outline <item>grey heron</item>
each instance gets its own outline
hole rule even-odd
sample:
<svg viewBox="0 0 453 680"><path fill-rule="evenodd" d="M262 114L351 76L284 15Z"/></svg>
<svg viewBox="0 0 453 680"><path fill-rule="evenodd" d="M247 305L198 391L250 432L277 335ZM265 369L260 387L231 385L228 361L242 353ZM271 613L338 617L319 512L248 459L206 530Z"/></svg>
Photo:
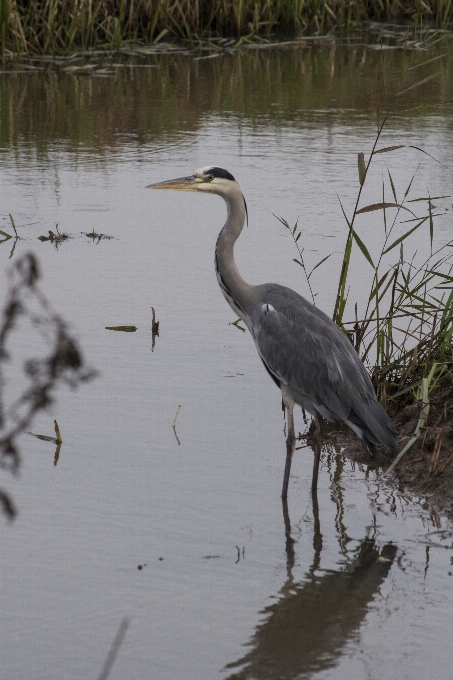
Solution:
<svg viewBox="0 0 453 680"><path fill-rule="evenodd" d="M259 355L269 375L280 389L287 416L286 463L281 497L286 500L292 459L295 450L294 405L298 404L315 418L317 433L321 433L321 417L330 422L343 422L355 432L370 456L374 457L376 445L381 444L392 450L397 448L396 433L387 414L378 402L369 376L356 351L341 329L323 312L290 288L272 283L251 286L241 277L234 259L234 245L241 233L247 214L247 208L240 186L227 170L214 166L206 166L188 176L149 185L153 189L170 189L217 194L223 198L227 207L227 219L217 239L215 250L215 270L222 293L233 310L244 322L253 338ZM312 482L312 490L316 490L320 456L320 445L315 453Z"/></svg>

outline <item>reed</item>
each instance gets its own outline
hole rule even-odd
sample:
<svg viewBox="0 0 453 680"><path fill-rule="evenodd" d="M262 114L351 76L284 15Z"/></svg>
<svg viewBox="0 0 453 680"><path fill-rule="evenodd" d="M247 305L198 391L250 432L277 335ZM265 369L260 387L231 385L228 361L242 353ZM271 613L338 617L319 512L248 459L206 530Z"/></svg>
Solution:
<svg viewBox="0 0 453 680"><path fill-rule="evenodd" d="M386 406L392 401L398 406L414 400L420 401L427 379L430 393L443 385L446 379L452 380L453 371L453 239L430 253L421 263L415 264L419 244L414 235L425 224L432 244L434 222L437 215L433 210L432 201L448 197L440 196L411 199L408 186L400 203L394 194L394 202L385 201L355 211L354 215L368 211L381 210L384 214L384 245L374 262L369 250L345 215L350 229L345 248L334 315L334 319L347 335L364 362L368 365L379 400ZM349 273L356 263L360 251L372 269L372 285L362 313L357 302L353 305L355 320L345 320L349 293ZM396 239L393 235L402 210L411 202L426 202L426 214L409 221L412 225ZM325 257L308 272L302 257L303 250L298 247L299 259L294 259L303 269L311 293L310 277L314 270L321 266L329 256ZM297 229L297 225L293 228L282 218L276 218L290 231L297 244L302 234ZM398 253L393 263L384 257L392 252ZM386 211L397 211L389 225ZM393 180L389 172L388 182L395 192Z"/></svg>
<svg viewBox="0 0 453 680"><path fill-rule="evenodd" d="M333 316L334 320L348 335L364 362L368 363L378 397L385 406L389 401L399 404L415 399L419 402L428 379L430 393L453 376L453 240L434 248L435 224L442 211L436 204L452 196L413 196L412 187L417 168L408 184L400 190L387 165L382 170L382 201L359 208L363 189L370 176L370 168L382 154L400 153L406 145L379 146L382 133L400 98L442 75L442 55L433 56L429 51L441 36L433 34L423 42L422 55L404 55L406 64L400 86L385 104L386 113L380 122L378 109L378 130L366 164L363 152L358 154L358 190L354 208L350 218L340 203L348 231L343 256ZM371 289L361 312L357 301L353 306L355 318L351 320L350 273L362 255L370 267ZM376 257L363 239L364 228L360 226L360 236L356 227L358 216L377 211L382 214L382 247ZM427 67L433 70L424 77L415 80L413 74ZM428 247L420 253L420 236L423 229ZM294 227L293 236L297 243L300 235ZM417 154L427 153L417 147L412 147ZM304 267L308 283L309 275Z"/></svg>
<svg viewBox="0 0 453 680"><path fill-rule="evenodd" d="M348 0L135 0L131 2L124 0L0 0L0 38L3 55L38 53L61 53L77 48L85 48L103 45L117 48L125 42L153 42L168 34L173 37L194 40L225 36L244 40L277 31L294 33L319 32L324 33L336 28L347 31L362 23L371 21L390 22L401 21L417 26L427 22L439 28L451 26L453 22L453 0L356 0L352 3Z"/></svg>

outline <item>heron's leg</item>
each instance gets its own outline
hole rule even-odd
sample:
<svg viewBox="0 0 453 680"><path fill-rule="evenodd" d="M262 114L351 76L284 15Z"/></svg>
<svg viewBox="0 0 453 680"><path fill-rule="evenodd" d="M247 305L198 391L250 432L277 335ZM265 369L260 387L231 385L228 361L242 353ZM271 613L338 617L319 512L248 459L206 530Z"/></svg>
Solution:
<svg viewBox="0 0 453 680"><path fill-rule="evenodd" d="M321 420L317 413L314 417L316 425L316 430L313 444L314 452L314 461L312 479L312 492L317 492L317 487L318 477L320 461L321 450L323 441L323 430Z"/></svg>
<svg viewBox="0 0 453 680"><path fill-rule="evenodd" d="M322 419L316 412L314 416L315 424L315 437L321 437L321 439L324 435L324 429L322 421Z"/></svg>
<svg viewBox="0 0 453 680"><path fill-rule="evenodd" d="M287 400L283 397L284 402L287 409L287 437L286 442L287 452L284 476L282 492L282 498L284 501L287 497L288 486L290 474L291 464L295 449L296 438L295 437L293 412L294 408L294 402L291 400Z"/></svg>

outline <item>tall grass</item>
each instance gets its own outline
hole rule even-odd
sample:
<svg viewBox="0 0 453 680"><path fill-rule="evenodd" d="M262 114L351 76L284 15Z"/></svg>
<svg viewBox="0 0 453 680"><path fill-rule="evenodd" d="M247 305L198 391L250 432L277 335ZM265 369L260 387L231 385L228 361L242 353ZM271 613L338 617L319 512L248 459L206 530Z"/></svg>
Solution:
<svg viewBox="0 0 453 680"><path fill-rule="evenodd" d="M387 179L383 184L383 201L372 206L366 206L362 211L377 209L383 212L384 243L378 257L373 260L367 247L352 227L345 254L349 259L353 241L367 260L372 272L372 285L364 311L359 315L358 306L354 305L354 320L345 321L347 290L344 279L340 281L339 298L335 319L348 333L356 349L372 367L372 378L381 402L421 398L423 379L431 375L430 385L432 389L441 384L444 376L452 371L453 361L452 341L453 325L453 240L436 249L432 250L436 212L432 201L444 198L439 196L411 198L411 180L399 199L392 176L389 171ZM420 257L419 248L421 227L426 228L431 247L427 256ZM409 203L411 212L415 205L424 206L422 214L401 220L403 210L408 210ZM388 219L391 211L395 213L393 219ZM384 197L390 193L390 202ZM388 260L395 253L395 259Z"/></svg>
<svg viewBox="0 0 453 680"><path fill-rule="evenodd" d="M363 154L358 156L359 184L357 199L351 219L343 212L348 227L348 231L334 312L334 320L346 329L352 325L351 338L364 360L369 360L374 351L373 376L378 395L383 402L409 396L420 398L423 381L429 374L431 389L440 384L443 376L453 371L453 240L433 250L435 220L440 214L434 202L450 197L429 195L413 197L411 191L416 169L407 187L399 194L390 170L386 171L387 178L382 182L382 202L358 208L370 166L378 154L400 152L404 145L378 148L381 135L397 99L441 75L442 54L432 58L428 52L437 39L434 34L423 43L423 58L415 57L405 68L400 89L392 97L377 134L366 166ZM347 283L353 243L358 247L373 272L373 282L366 307L360 319L355 304L355 322L344 323L344 316L347 300ZM383 245L378 257L373 260L367 247L354 228L357 215L382 210L383 218ZM419 233L422 228L426 229L429 243L429 255L420 257L418 251ZM411 73L429 64L434 70L421 80L410 81ZM413 211L421 208L423 213L417 216ZM388 218L391 212L395 213L393 219ZM413 147L419 153L424 150ZM388 259L395 255L393 262Z"/></svg>
<svg viewBox="0 0 453 680"><path fill-rule="evenodd" d="M381 201L361 207L363 189L370 176L370 168L382 154L401 153L405 145L380 146L381 136L397 102L404 95L442 75L442 55L433 56L429 50L441 37L433 34L424 41L418 54L405 55L406 64L400 88L388 100L383 120L379 121L380 112L378 107L378 129L367 163L363 153L358 153L358 191L351 217L340 203L348 231L344 250L333 315L334 320L349 336L358 353L369 366L378 397L385 406L390 401L399 403L414 399L419 401L428 379L430 392L442 385L446 377L453 378L453 239L435 248L435 221L442 213L436 204L452 196L433 195L413 196L412 187L418 168L406 186L400 189L386 164L382 170ZM350 273L358 263L360 255L364 257L370 269L371 286L365 304L351 301ZM377 211L382 214L382 247L376 257L363 237L364 227L360 227L361 237L356 226L360 216ZM311 292L310 274L327 259L322 259L309 273L302 258L303 252L298 245L299 257L298 264L302 266ZM280 220L292 233L297 245L301 234L297 227L291 230L287 222ZM434 69L419 80L412 74L419 73L418 67ZM426 154L423 149L413 146L411 153ZM426 233L422 241L421 233L424 229ZM430 157L432 163L439 162Z"/></svg>
<svg viewBox="0 0 453 680"><path fill-rule="evenodd" d="M60 52L80 47L84 48L107 44L116 48L125 41L152 42L166 34L180 38L193 39L220 36L242 37L264 35L276 30L295 32L326 32L337 26L347 31L359 23L370 21L392 22L403 21L418 25L427 21L438 27L446 27L453 24L453 0L354 0L240 0L117 0L0 0L0 37L3 54Z"/></svg>

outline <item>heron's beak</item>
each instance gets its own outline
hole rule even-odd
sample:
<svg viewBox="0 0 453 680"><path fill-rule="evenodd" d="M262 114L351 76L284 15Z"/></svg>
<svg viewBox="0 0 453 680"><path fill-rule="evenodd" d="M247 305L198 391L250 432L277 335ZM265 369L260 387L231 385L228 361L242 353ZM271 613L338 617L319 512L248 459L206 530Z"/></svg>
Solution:
<svg viewBox="0 0 453 680"><path fill-rule="evenodd" d="M158 189L171 189L183 191L192 191L196 190L201 179L195 175L165 181L149 185L145 188Z"/></svg>

